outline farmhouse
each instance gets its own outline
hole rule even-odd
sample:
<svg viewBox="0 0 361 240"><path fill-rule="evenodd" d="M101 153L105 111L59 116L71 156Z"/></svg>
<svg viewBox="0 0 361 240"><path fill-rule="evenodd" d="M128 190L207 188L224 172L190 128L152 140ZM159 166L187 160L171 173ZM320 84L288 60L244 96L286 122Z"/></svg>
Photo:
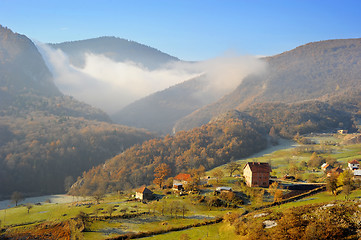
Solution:
<svg viewBox="0 0 361 240"><path fill-rule="evenodd" d="M326 163L324 163L321 165L321 169L326 173L333 169L333 168L330 164Z"/></svg>
<svg viewBox="0 0 361 240"><path fill-rule="evenodd" d="M188 184L191 180L191 175L189 174L181 173L179 174L173 178L173 190L182 190L184 189L184 185Z"/></svg>
<svg viewBox="0 0 361 240"><path fill-rule="evenodd" d="M333 174L336 174L334 175L339 176L343 171L343 169L339 167L335 167L337 168L334 168L327 172L327 177L329 177Z"/></svg>
<svg viewBox="0 0 361 240"><path fill-rule="evenodd" d="M136 196L134 196L138 199L143 200L149 200L153 199L153 192L144 186L142 187L136 191Z"/></svg>
<svg viewBox="0 0 361 240"><path fill-rule="evenodd" d="M354 160L348 162L348 168L353 171L356 170L358 170L360 165L358 160L354 159Z"/></svg>
<svg viewBox="0 0 361 240"><path fill-rule="evenodd" d="M184 184L182 185L189 183L191 180L191 175L189 174L181 173L179 174L173 178L173 185L176 184Z"/></svg>
<svg viewBox="0 0 361 240"><path fill-rule="evenodd" d="M270 166L268 163L258 162L248 162L245 166L243 170L243 173L247 186L252 187L269 187L269 183L270 173L272 171Z"/></svg>

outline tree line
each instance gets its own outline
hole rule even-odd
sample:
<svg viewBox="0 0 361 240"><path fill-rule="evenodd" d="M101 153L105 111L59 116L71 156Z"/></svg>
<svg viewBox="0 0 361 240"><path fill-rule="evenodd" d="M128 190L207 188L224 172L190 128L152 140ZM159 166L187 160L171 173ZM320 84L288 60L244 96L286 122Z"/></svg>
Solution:
<svg viewBox="0 0 361 240"><path fill-rule="evenodd" d="M167 164L170 168L170 175L173 176L181 172L185 172L191 169L196 169L202 166L206 169L211 169L215 167L229 162L231 158L240 158L245 157L264 149L267 145L267 130L263 124L255 119L245 114L241 114L238 118L226 118L218 119L200 127L187 131L182 131L177 133L173 136L168 135L163 138L152 139L143 143L144 144L134 146L104 163L84 173L70 192L76 194L90 195L100 189L107 191L113 191L131 188L150 183L154 180L154 170L162 164Z"/></svg>
<svg viewBox="0 0 361 240"><path fill-rule="evenodd" d="M80 174L94 166L95 166L116 155L135 144L141 143L153 137L149 132L119 125L73 117L63 117L52 115L46 116L41 112L35 112L25 117L0 117L0 196L6 197L16 190L26 195L31 194L40 194L63 193L65 188L69 187Z"/></svg>

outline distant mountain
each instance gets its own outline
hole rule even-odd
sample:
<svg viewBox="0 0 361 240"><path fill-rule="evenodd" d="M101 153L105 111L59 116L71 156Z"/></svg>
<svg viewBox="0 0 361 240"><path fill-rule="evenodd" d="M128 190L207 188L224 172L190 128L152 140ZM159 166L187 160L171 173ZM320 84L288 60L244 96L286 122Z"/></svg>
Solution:
<svg viewBox="0 0 361 240"><path fill-rule="evenodd" d="M145 128L151 131L157 132L161 134L167 134L171 133L174 125L181 118L204 106L217 100L222 96L222 90L216 93L207 91L206 87L208 84L206 75L202 75L153 94L134 102L111 116L112 120L120 124L141 128Z"/></svg>
<svg viewBox="0 0 361 240"><path fill-rule="evenodd" d="M25 115L35 111L43 111L60 116L66 116L83 117L87 119L105 121L111 122L109 117L102 111L80 102L71 97L63 95L54 84L53 77L46 65L41 55L32 41L25 36L13 32L9 29L0 25L0 115L4 116L9 115Z"/></svg>
<svg viewBox="0 0 361 240"><path fill-rule="evenodd" d="M53 83L53 78L36 47L26 36L15 33L7 28L0 26L0 199L8 197L15 191L20 191L26 194L44 194L64 192L64 181L70 184L83 172L103 162L135 144L139 144L153 137L149 132L111 123L110 117L100 110L78 101L72 97L63 95Z"/></svg>
<svg viewBox="0 0 361 240"><path fill-rule="evenodd" d="M85 61L85 54L89 53L103 55L117 62L131 62L142 65L142 66L152 70L172 61L179 61L179 59L162 52L158 50L145 45L140 44L136 42L114 37L99 37L99 38L61 43L57 44L50 44L50 46L56 49L60 49L68 55L71 63L78 67L84 67Z"/></svg>
<svg viewBox="0 0 361 240"><path fill-rule="evenodd" d="M334 98L342 99L351 94L356 95L360 95L361 89L361 39L345 39L341 40L332 40L310 43L299 47L293 50L271 57L265 58L269 65L269 69L266 74L259 76L249 76L243 80L241 84L231 93L225 96L217 102L204 107L190 114L177 122L175 126L176 131L189 129L204 124L217 115L232 109L245 110L254 103L269 102L276 102L293 103L308 100L335 101Z"/></svg>

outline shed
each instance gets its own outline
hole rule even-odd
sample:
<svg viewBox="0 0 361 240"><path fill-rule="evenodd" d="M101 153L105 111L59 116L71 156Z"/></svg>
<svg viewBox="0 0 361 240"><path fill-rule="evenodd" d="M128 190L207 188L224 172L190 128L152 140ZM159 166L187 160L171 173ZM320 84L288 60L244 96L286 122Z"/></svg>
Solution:
<svg viewBox="0 0 361 240"><path fill-rule="evenodd" d="M232 188L231 187L227 187L223 186L222 187L218 187L216 188L216 192L220 193L223 192L232 192Z"/></svg>
<svg viewBox="0 0 361 240"><path fill-rule="evenodd" d="M135 198L142 200L149 200L153 199L153 192L144 186L142 187L136 191L136 194Z"/></svg>

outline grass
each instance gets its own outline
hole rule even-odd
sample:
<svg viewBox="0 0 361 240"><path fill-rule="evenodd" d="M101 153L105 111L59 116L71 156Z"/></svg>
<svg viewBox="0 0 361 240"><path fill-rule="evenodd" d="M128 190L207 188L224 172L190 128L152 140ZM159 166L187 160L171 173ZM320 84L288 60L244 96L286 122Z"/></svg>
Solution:
<svg viewBox="0 0 361 240"><path fill-rule="evenodd" d="M190 229L162 234L150 237L142 238L143 239L165 240L174 239L181 239L181 235L186 235L191 239L213 240L226 239L233 239L237 238L232 228L227 226L226 225L222 223L218 223L218 224L209 225Z"/></svg>
<svg viewBox="0 0 361 240"><path fill-rule="evenodd" d="M4 210L0 210L0 218L2 226L17 225L23 224L27 227L32 227L34 222L50 221L60 222L76 216L81 212L87 213L94 217L97 208L104 208L98 212L98 216L108 215L105 211L109 205L119 205L112 216L122 215L121 210L126 209L126 213L135 212L154 212L154 205L158 204L162 201L165 201L166 205L181 203L186 205L189 211L185 214L186 218L182 218L182 213L177 213L177 217L171 217L168 211L165 216L161 216L159 207L155 217L153 214L141 216L129 219L118 219L116 218L99 221L99 220L94 221L87 227L88 231L83 233L84 239L98 240L129 232L152 231L187 225L204 221L204 218L221 216L231 211L238 211L242 213L247 209L252 209L251 205L241 209L219 208L213 207L210 211L207 206L192 201L192 195L187 196L167 195L159 202L154 201L148 204L144 204L137 202L127 202L129 193L122 195L113 194L109 195L98 205L84 206L77 207L73 204L46 204L39 206L34 205L29 214L25 206L21 206ZM283 176L286 171L289 164L293 163L298 165L301 161L308 161L311 155L311 152L303 152L298 149L292 148L293 149L281 150L262 156L239 160L238 162L244 164L249 161L255 161L270 162L273 168L272 175ZM226 224L219 223L216 224L163 234L144 239L180 239L182 235L186 234L192 239L233 239L237 237L231 227ZM346 196L342 193L336 196L336 197L327 192L322 192L298 201L271 208L276 211L280 211L291 207L302 206L315 203L325 203L337 200L344 200ZM340 147L326 146L325 149L333 149L332 153L323 154L324 157L330 156L335 158L346 166L347 161L354 159L361 159L361 144L356 145L349 145ZM224 165L205 173L210 176L215 170L220 169L224 172L224 177L210 189L208 193L203 194L207 196L210 195L216 186L230 186L236 191L240 191L241 187L234 183L239 180L230 176ZM303 178L307 179L308 175L313 174L321 181L324 177L324 173L320 171L316 172L311 172L307 170L301 173ZM350 196L350 199L358 199L361 194L361 190L354 190ZM332 137L328 136L326 141L334 141ZM323 142L322 137L317 137L318 141ZM312 145L315 149L321 147ZM157 193L163 193L163 190Z"/></svg>
<svg viewBox="0 0 361 240"><path fill-rule="evenodd" d="M329 192L322 192L311 196L297 201L284 204L276 207L272 207L271 209L284 209L292 207L297 207L312 204L322 203L326 203L334 201L342 201L346 200L346 198L345 194L341 193L335 196L333 195ZM361 195L361 189L357 189L353 191L352 192L349 197L349 200L359 200Z"/></svg>

